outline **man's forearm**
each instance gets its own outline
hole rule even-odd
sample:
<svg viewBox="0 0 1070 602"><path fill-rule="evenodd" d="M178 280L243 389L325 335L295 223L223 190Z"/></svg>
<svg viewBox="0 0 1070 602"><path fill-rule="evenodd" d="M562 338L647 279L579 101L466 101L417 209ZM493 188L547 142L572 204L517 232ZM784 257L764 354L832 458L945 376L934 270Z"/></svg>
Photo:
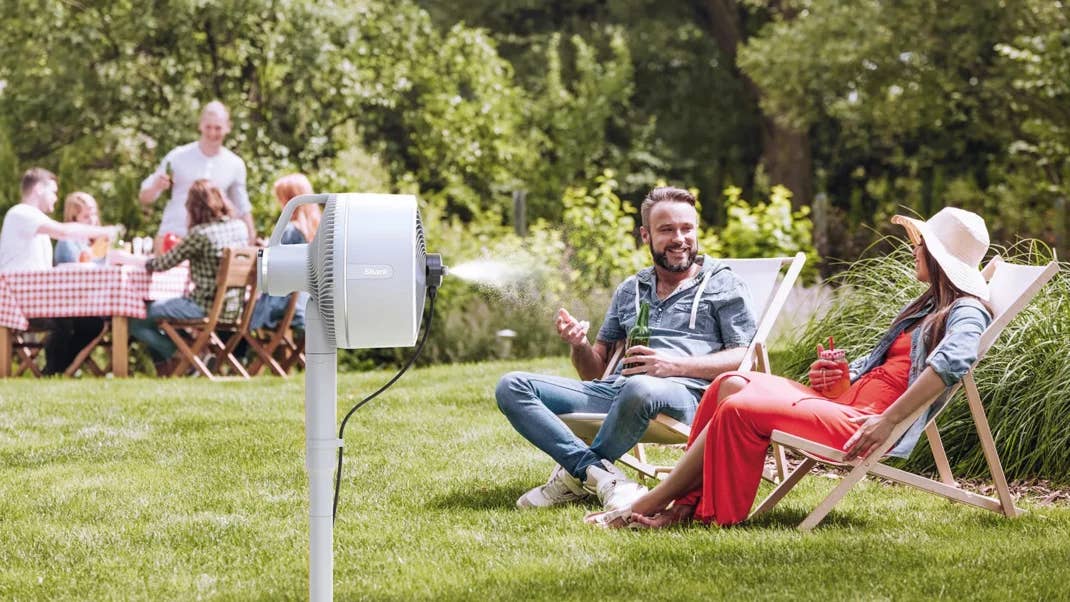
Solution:
<svg viewBox="0 0 1070 602"><path fill-rule="evenodd" d="M256 232L255 227L251 213L247 213L240 217L246 225L249 235L249 245L256 245Z"/></svg>
<svg viewBox="0 0 1070 602"><path fill-rule="evenodd" d="M573 365L582 380L594 380L600 378L605 369L606 359L600 356L597 352L594 347L589 344L585 343L582 345L576 346L572 346L570 356Z"/></svg>
<svg viewBox="0 0 1070 602"><path fill-rule="evenodd" d="M159 195L159 191L150 186L149 188L140 190L138 197L140 202L144 205L149 205L153 203Z"/></svg>
<svg viewBox="0 0 1070 602"><path fill-rule="evenodd" d="M689 356L676 358L677 367L674 376L682 376L712 380L724 372L738 370L746 352L746 347L738 347L700 356Z"/></svg>

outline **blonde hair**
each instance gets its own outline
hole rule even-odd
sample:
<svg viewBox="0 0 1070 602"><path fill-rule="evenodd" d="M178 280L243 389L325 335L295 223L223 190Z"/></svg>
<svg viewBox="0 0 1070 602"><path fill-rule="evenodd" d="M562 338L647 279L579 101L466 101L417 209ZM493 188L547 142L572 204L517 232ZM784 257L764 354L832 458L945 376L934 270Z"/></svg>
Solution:
<svg viewBox="0 0 1070 602"><path fill-rule="evenodd" d="M274 192L282 207L293 198L300 195L313 193L312 185L305 175L298 173L283 176L276 180L273 186ZM321 211L318 204L307 204L298 207L292 215L291 221L302 234L307 242L312 241L318 228L321 218Z"/></svg>
<svg viewBox="0 0 1070 602"><path fill-rule="evenodd" d="M65 197L64 206L64 222L70 222L77 221L78 217L83 211L91 208L99 210L98 205L92 195L82 191L77 191L69 194ZM93 224L94 225L99 225L99 214Z"/></svg>

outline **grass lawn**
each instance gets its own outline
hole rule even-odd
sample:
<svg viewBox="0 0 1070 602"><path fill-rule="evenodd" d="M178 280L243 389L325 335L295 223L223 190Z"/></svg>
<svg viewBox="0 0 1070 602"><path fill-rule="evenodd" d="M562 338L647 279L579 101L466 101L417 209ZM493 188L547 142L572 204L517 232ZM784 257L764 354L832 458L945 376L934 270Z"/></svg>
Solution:
<svg viewBox="0 0 1070 602"><path fill-rule="evenodd" d="M583 506L522 513L513 508L516 497L548 476L552 463L515 434L492 402L496 378L511 368L570 374L565 358L546 361L434 367L410 372L383 396L356 413L347 428L344 480L335 537L335 591L337 600L487 599L614 600L679 599L1066 599L1070 577L1070 507L1021 503L1031 512L1015 520L888 485L863 482L813 534L799 534L792 527L834 482L829 478L809 478L773 512L756 523L729 529L693 527L656 532L603 532L582 524ZM307 596L307 487L303 464L303 380L261 378L248 382L209 383L202 380L11 380L0 383L0 600L301 599ZM340 375L340 412L388 379L389 372Z"/></svg>

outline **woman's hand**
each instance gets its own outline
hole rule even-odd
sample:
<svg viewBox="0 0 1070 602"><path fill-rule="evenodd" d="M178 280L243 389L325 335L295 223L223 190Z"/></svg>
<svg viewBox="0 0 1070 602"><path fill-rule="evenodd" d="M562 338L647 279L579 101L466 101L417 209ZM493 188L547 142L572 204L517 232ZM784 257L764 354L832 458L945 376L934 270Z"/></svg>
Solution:
<svg viewBox="0 0 1070 602"><path fill-rule="evenodd" d="M811 364L809 372L809 379L811 387L816 391L823 394L831 387L839 382L844 375L841 364L831 360L817 359ZM824 349L821 344L817 344L817 351L819 358Z"/></svg>
<svg viewBox="0 0 1070 602"><path fill-rule="evenodd" d="M846 453L845 460L850 461L859 457L863 458L867 457L873 449L886 441L894 428L894 424L882 415L871 415L848 418L850 422L861 425L855 433L844 444L843 449Z"/></svg>

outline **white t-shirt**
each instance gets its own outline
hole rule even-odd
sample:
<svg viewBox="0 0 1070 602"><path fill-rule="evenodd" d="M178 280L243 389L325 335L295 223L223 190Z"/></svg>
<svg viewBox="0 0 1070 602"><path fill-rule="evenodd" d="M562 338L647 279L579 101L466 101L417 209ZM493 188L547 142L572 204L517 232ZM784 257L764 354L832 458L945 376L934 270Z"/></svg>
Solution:
<svg viewBox="0 0 1070 602"><path fill-rule="evenodd" d="M251 212L251 206L246 188L246 167L244 161L229 149L223 148L216 155L208 157L201 150L197 141L172 149L164 158L154 173L149 175L141 184L141 190L149 189L157 175L165 173L168 161L173 172L173 180L169 199L165 207L158 234L171 232L184 237L187 233L187 213L185 205L190 187L197 179L208 179L221 189L234 206L239 217Z"/></svg>
<svg viewBox="0 0 1070 602"><path fill-rule="evenodd" d="M52 268L52 248L50 236L37 232L41 226L51 221L49 217L36 207L25 203L19 203L8 210L3 220L3 224L0 228L0 272L32 270L46 270Z"/></svg>

